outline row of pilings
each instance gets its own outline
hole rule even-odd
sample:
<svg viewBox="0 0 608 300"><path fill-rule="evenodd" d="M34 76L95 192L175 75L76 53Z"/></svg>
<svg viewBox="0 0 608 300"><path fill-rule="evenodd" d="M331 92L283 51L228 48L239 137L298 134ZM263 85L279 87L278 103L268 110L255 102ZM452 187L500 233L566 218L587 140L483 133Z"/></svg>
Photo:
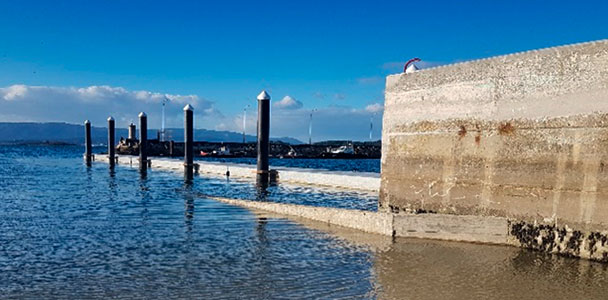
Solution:
<svg viewBox="0 0 608 300"><path fill-rule="evenodd" d="M266 186L270 181L271 172L269 170L269 151L270 105L270 96L266 91L262 91L257 98L258 102L257 147L257 181L258 185ZM188 181L192 181L195 171L198 172L198 164L194 164L194 154L193 150L194 140L194 108L189 104L184 107L184 140L185 144L184 153L184 178ZM139 115L139 128L140 132L139 145L139 170L144 177L151 165L151 161L148 157L147 148L147 114L142 111ZM115 121L113 117L109 117L107 126L108 130L108 159L110 168L114 168L117 161L115 149ZM85 148L84 159L87 166L91 166L94 156L92 152L91 129L91 122L87 119L84 124L85 126ZM129 127L129 134L134 133L134 127L131 123Z"/></svg>

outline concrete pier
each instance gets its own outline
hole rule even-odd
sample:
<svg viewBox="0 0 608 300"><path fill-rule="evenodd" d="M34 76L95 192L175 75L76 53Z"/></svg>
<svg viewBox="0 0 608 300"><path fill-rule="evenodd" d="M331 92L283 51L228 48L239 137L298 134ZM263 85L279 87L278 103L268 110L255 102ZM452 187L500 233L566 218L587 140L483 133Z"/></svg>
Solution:
<svg viewBox="0 0 608 300"><path fill-rule="evenodd" d="M608 40L538 50L456 64L386 77L385 110L383 119L381 211L401 213L431 213L507 218L509 222L509 235L515 244L544 251L608 261L606 246L608 225L608 167L608 111Z"/></svg>
<svg viewBox="0 0 608 300"><path fill-rule="evenodd" d="M472 242L505 245L510 245L508 237L508 220L504 218L493 218L473 216L435 215L424 214L420 215L402 215L390 213L334 208L257 201L234 199L219 197L208 197L214 200L233 205L272 212L288 216L294 216L371 233L388 236L418 238Z"/></svg>
<svg viewBox="0 0 608 300"><path fill-rule="evenodd" d="M608 167L608 101L608 40L531 51L424 70L416 70L387 77L385 112L383 117L382 160L379 211L373 212L210 197L221 202L295 216L382 235L512 245L608 263ZM232 177L268 178L268 154L269 96L263 91L258 97L258 162L256 167L219 163L202 163L205 172L224 175L228 165ZM278 168L280 181L367 190L378 187L378 176L343 176L338 172L309 171L301 172ZM173 160L160 159L154 167L180 171L180 165Z"/></svg>
<svg viewBox="0 0 608 300"><path fill-rule="evenodd" d="M380 187L380 174L376 173L356 172L347 172L320 170L300 168L278 167L274 168L278 173L278 179L279 183L301 184L352 190L357 190L365 192L378 192ZM230 171L230 176L231 180L256 180L257 176L257 167L252 165L214 162L197 161L200 166L200 173L210 176L215 176L225 178L227 167ZM172 171L183 175L183 161L177 159L163 158L154 158L152 168L161 170ZM128 156L124 155L117 158L120 165L129 166L133 156ZM102 158L101 162L107 162L107 158Z"/></svg>
<svg viewBox="0 0 608 300"><path fill-rule="evenodd" d="M148 166L147 145L147 115L142 111L139 115L140 130L139 145L139 167L142 172L146 171Z"/></svg>

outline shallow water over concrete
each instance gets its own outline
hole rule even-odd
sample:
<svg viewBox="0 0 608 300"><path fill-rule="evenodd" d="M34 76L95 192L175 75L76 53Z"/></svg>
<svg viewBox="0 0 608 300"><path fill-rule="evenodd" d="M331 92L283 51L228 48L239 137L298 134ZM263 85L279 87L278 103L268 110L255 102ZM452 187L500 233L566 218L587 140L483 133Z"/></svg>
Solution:
<svg viewBox="0 0 608 300"><path fill-rule="evenodd" d="M606 265L573 259L555 257L516 248L405 239L392 239L313 222L234 207L205 198L211 192L221 196L254 199L260 195L250 183L198 177L190 186L173 173L150 170L145 179L134 169L122 165L111 172L106 164L94 164L90 169L83 166L80 148L62 147L0 147L0 296L8 298L277 298L355 298L434 299L491 298L603 299L608 293L608 273ZM276 187L274 196L265 194L266 200L328 206L361 205L378 200L361 194L308 187Z"/></svg>

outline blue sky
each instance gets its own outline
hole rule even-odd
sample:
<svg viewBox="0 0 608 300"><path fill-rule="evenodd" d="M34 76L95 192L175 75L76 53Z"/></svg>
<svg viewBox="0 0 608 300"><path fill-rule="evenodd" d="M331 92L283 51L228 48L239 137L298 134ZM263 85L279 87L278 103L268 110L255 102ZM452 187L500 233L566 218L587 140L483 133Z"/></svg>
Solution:
<svg viewBox="0 0 608 300"><path fill-rule="evenodd" d="M197 110L197 127L240 131L243 108L249 104L249 132L253 133L255 97L263 88L269 91L274 102L271 135L307 139L309 111L315 108L314 139L366 139L370 117L375 118L375 136L379 137L385 75L400 72L403 62L412 57L420 57L429 65L443 64L551 46L608 38L608 1L435 1L283 1L279 2L235 1L164 1L1 1L0 6L0 121L59 121L78 122L87 117L100 124L109 113L123 115L116 120L126 122L135 117L137 110L147 110L152 128L160 125L159 95L168 95L176 101L167 106L168 125L181 126L181 105L193 101ZM111 105L112 111L104 111L104 101ZM34 107L44 107L44 111L36 112ZM25 99L20 105L15 99Z"/></svg>

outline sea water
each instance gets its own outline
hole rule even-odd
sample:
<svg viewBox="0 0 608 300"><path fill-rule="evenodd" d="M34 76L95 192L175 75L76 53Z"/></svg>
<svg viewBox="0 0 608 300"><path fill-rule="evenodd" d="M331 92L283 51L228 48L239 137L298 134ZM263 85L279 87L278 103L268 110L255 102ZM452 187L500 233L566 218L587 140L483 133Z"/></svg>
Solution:
<svg viewBox="0 0 608 300"><path fill-rule="evenodd" d="M270 158L268 163L272 166L277 167L287 167L306 168L321 169L333 171L373 172L374 173L380 173L380 159L331 159L293 158ZM216 161L234 163L255 165L257 161L256 158L230 158L208 157L198 157L197 160L208 161Z"/></svg>
<svg viewBox="0 0 608 300"><path fill-rule="evenodd" d="M414 299L506 299L532 298L543 299L605 299L608 294L608 273L606 265L582 260L558 257L511 247L405 239L398 239L361 233L310 221L292 219L224 204L208 199L208 195L267 201L376 210L377 194L293 186L276 186L262 192L248 181L237 181L219 177L196 177L190 184L174 173L151 169L144 177L134 168L118 165L113 171L105 163L94 163L90 168L83 164L81 146L0 146L0 298L164 298L248 299L293 298L351 299L358 298Z"/></svg>

